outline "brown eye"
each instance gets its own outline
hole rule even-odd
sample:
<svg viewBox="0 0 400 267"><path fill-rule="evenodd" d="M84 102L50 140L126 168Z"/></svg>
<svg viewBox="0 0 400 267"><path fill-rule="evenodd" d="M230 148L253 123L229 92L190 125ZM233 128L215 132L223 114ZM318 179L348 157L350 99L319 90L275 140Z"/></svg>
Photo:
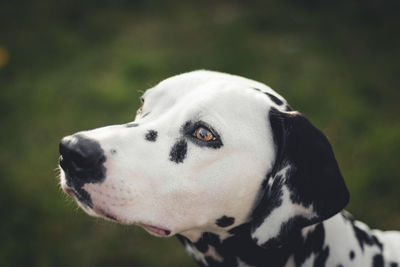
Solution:
<svg viewBox="0 0 400 267"><path fill-rule="evenodd" d="M204 127L198 127L194 133L194 136L198 139L204 141L210 141L214 139L214 137L211 131Z"/></svg>

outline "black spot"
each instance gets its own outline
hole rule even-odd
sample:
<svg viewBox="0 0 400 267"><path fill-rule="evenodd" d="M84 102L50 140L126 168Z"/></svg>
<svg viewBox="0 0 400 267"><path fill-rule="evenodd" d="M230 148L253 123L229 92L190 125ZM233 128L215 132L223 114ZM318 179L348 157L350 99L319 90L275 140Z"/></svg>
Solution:
<svg viewBox="0 0 400 267"><path fill-rule="evenodd" d="M313 253L318 255L324 252L324 247L323 247L325 240L325 230L322 223L316 225L314 230L308 233L304 240L297 243L295 242L291 242L297 246L294 257L297 266L302 266L306 259ZM300 231L297 233L299 236Z"/></svg>
<svg viewBox="0 0 400 267"><path fill-rule="evenodd" d="M236 219L232 217L222 216L222 217L216 220L216 225L220 226L221 227L225 227L229 226L233 224L235 220Z"/></svg>
<svg viewBox="0 0 400 267"><path fill-rule="evenodd" d="M373 258L373 263L372 267L382 267L384 266L384 262L382 254L376 254Z"/></svg>
<svg viewBox="0 0 400 267"><path fill-rule="evenodd" d="M133 123L129 123L125 124L125 127L129 128L134 127L136 127L140 125L137 123L131 122Z"/></svg>
<svg viewBox="0 0 400 267"><path fill-rule="evenodd" d="M374 235L371 235L365 231L356 226L354 222L352 222L353 229L356 237L362 250L364 250L364 246L368 245L371 246L377 246L382 252L383 247L382 243L380 243Z"/></svg>
<svg viewBox="0 0 400 267"><path fill-rule="evenodd" d="M182 163L186 156L187 150L187 142L183 139L178 141L177 141L172 148L170 152L170 160L177 163Z"/></svg>
<svg viewBox="0 0 400 267"><path fill-rule="evenodd" d="M205 252L208 250L209 245L216 247L220 246L221 242L219 236L213 233L212 233L207 232L203 233L201 237L194 245L199 251L204 253Z"/></svg>
<svg viewBox="0 0 400 267"><path fill-rule="evenodd" d="M113 155L117 153L117 150L115 149L110 149L110 153Z"/></svg>
<svg viewBox="0 0 400 267"><path fill-rule="evenodd" d="M390 267L398 267L399 266L398 263L392 262L391 264L390 262Z"/></svg>
<svg viewBox="0 0 400 267"><path fill-rule="evenodd" d="M157 131L153 130L150 130L146 133L145 138L148 142L149 141L153 142L156 141L158 135Z"/></svg>
<svg viewBox="0 0 400 267"><path fill-rule="evenodd" d="M373 243L378 246L381 251L383 250L383 244L379 242L379 241L375 235L372 235Z"/></svg>
<svg viewBox="0 0 400 267"><path fill-rule="evenodd" d="M338 264L337 267L345 267L341 264Z"/></svg>
<svg viewBox="0 0 400 267"><path fill-rule="evenodd" d="M352 249L349 254L349 257L352 261L355 257L355 253Z"/></svg>
<svg viewBox="0 0 400 267"><path fill-rule="evenodd" d="M329 255L329 248L327 245L323 250L323 251L319 253L315 259L313 267L325 267L325 264L327 259Z"/></svg>
<svg viewBox="0 0 400 267"><path fill-rule="evenodd" d="M274 103L278 105L282 105L283 103L284 102L277 97L269 93L265 93Z"/></svg>

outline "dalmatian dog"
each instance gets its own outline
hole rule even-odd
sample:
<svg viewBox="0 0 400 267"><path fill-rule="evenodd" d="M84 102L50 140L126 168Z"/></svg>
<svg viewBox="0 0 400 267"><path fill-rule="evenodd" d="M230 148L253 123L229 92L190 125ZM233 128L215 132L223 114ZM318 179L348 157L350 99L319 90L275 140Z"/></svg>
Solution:
<svg viewBox="0 0 400 267"><path fill-rule="evenodd" d="M201 70L170 77L145 92L141 99L143 104L133 122L80 132L63 138L60 144L61 188L76 200L80 207L90 215L104 218L118 223L139 225L155 236L164 237L176 236L200 266L345 266L400 267L400 232L371 230L364 224L355 220L343 210L349 200L349 194L327 137L300 113L292 110L284 98L264 84L238 76Z"/></svg>

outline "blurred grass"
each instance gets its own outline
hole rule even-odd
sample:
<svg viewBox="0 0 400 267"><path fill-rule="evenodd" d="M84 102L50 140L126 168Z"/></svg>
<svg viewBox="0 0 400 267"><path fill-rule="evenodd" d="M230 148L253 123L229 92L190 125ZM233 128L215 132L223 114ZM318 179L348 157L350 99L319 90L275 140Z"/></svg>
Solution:
<svg viewBox="0 0 400 267"><path fill-rule="evenodd" d="M204 68L237 74L265 82L288 99L292 106L302 112L329 136L352 197L348 210L374 227L389 229L400 228L400 182L398 168L400 144L399 101L400 97L399 82L400 38L398 34L399 20L397 14L400 6L397 1L337 1L333 2L259 1L201 1L61 1L38 0L0 2L0 211L3 217L0 223L0 266L195 266L176 240L150 237L139 228L115 225L88 217L60 192L54 169L57 164L58 142L62 136L81 130L133 120L140 92L171 75L195 69Z"/></svg>

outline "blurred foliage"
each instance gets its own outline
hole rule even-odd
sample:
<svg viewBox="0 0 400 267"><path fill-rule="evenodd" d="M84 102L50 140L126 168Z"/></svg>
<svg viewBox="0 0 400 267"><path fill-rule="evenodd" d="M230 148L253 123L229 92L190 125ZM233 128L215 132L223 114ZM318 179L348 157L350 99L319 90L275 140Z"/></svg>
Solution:
<svg viewBox="0 0 400 267"><path fill-rule="evenodd" d="M61 137L79 130L132 121L141 91L174 74L202 68L234 73L265 82L288 99L292 106L302 112L329 136L352 196L348 209L357 217L374 227L400 229L400 182L398 169L400 145L399 101L400 97L399 82L400 43L398 11L400 7L399 1L192 1L108 1L46 0L28 1L0 1L0 213L3 217L0 223L0 266L195 266L176 240L151 237L137 227L122 226L91 218L78 209L59 189L55 171L58 155L58 143Z"/></svg>

